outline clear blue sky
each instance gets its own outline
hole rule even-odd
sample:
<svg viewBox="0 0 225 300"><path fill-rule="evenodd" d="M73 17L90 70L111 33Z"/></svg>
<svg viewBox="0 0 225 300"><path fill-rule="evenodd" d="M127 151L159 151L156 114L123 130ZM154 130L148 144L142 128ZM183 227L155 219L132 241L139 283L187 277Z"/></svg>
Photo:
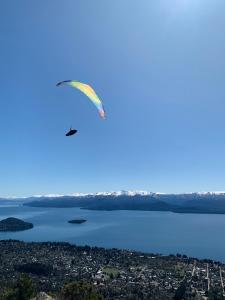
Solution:
<svg viewBox="0 0 225 300"><path fill-rule="evenodd" d="M75 0L47 0L43 1L17 0L1 1L0 20L0 196L58 193L88 192L127 189L142 189L161 192L181 192L225 190L225 0L219 0ZM55 83L67 79L74 79L91 84L103 100L107 114L105 122L100 119L94 106L79 92L70 88L56 88ZM70 139L63 136L72 124L80 132Z"/></svg>

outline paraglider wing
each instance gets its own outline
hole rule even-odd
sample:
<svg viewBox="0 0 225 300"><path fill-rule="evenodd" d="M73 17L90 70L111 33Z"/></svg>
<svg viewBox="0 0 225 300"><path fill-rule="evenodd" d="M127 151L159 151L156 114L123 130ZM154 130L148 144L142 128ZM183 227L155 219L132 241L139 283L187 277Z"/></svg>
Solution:
<svg viewBox="0 0 225 300"><path fill-rule="evenodd" d="M102 102L93 89L90 85L86 84L73 80L67 80L65 81L60 82L55 86L68 85L69 85L80 90L82 92L91 100L98 110L100 117L104 119L105 117L105 113L104 108Z"/></svg>

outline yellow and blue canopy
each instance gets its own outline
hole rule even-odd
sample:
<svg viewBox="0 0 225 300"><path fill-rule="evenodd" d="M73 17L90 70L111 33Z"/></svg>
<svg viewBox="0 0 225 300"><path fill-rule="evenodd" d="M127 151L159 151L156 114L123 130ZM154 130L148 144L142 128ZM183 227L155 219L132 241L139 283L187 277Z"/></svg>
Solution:
<svg viewBox="0 0 225 300"><path fill-rule="evenodd" d="M86 84L73 80L67 80L65 81L60 82L55 86L68 85L69 85L80 90L82 92L91 100L98 110L100 117L104 119L105 117L105 113L102 102L95 92L93 88L90 85Z"/></svg>

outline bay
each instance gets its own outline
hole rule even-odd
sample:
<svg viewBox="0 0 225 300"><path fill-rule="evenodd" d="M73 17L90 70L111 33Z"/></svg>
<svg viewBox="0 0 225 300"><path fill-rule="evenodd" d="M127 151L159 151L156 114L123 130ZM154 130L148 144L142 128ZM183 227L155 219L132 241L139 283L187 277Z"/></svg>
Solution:
<svg viewBox="0 0 225 300"><path fill-rule="evenodd" d="M77 208L40 208L28 207L19 205L1 205L0 210L0 220L9 217L14 217L19 218L34 224L34 228L29 230L18 232L0 232L0 239L16 239L26 241L53 241L68 242L74 244L96 246L108 248L116 248L134 250L145 252L168 254L174 254L179 253L194 257L203 258L208 258L225 262L225 240L223 235L225 230L225 215L203 214L180 214L168 212L132 211L96 211L84 210ZM77 218L87 219L87 222L82 224L69 224L68 220Z"/></svg>

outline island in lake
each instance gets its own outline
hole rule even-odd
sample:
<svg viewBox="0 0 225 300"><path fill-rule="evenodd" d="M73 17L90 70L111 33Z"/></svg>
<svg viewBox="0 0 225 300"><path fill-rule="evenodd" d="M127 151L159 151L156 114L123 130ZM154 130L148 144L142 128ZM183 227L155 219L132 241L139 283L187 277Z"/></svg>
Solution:
<svg viewBox="0 0 225 300"><path fill-rule="evenodd" d="M4 219L0 221L0 231L18 231L27 230L33 228L33 224L13 217L9 217L9 218Z"/></svg>
<svg viewBox="0 0 225 300"><path fill-rule="evenodd" d="M75 224L81 224L87 221L88 220L82 219L76 219L68 221L68 223Z"/></svg>

